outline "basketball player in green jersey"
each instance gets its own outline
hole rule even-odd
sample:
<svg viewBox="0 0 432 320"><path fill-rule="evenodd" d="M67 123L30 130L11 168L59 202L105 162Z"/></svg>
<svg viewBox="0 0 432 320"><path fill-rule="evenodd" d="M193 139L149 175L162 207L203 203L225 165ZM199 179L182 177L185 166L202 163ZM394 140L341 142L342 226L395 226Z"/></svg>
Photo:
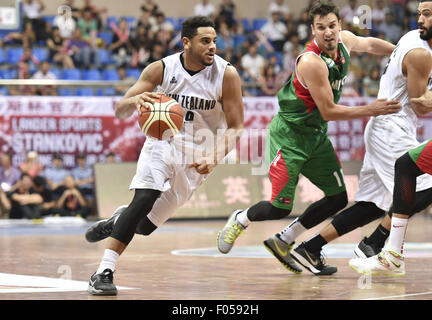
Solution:
<svg viewBox="0 0 432 320"><path fill-rule="evenodd" d="M278 93L279 111L270 124L266 147L266 164L269 169L268 173L272 184L272 195L270 201L262 201L243 211L237 210L231 214L225 226L218 234L218 248L221 253L229 253L235 240L252 221L274 220L284 218L291 212L299 174L302 174L324 192L325 197L309 206L303 214L290 225L289 234L282 232L263 242L267 249L286 267L297 274L302 271L290 255L296 237L302 232L315 226L347 206L347 195L340 163L327 134L327 120L344 120L393 113L399 111L401 107L397 101L376 100L369 105L350 107L337 104L340 98L344 81L347 74L350 51L371 53L379 55L389 55L396 46L380 39L359 37L347 31L342 31L338 8L331 2L320 1L312 7L309 14L314 39L297 58L295 70L287 83ZM305 266L315 274L328 275L337 271L336 267L326 266L321 255L317 256L302 250L310 264Z"/></svg>

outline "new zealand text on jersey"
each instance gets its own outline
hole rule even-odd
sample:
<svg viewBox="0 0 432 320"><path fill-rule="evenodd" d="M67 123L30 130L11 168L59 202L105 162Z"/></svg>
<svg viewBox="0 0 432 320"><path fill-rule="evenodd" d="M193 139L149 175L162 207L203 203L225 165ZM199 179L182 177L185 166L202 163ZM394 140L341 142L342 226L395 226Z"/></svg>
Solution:
<svg viewBox="0 0 432 320"><path fill-rule="evenodd" d="M210 100L202 99L197 97L189 96L174 94L168 94L166 95L176 100L183 107L190 110L210 110L214 108L216 104L217 100Z"/></svg>

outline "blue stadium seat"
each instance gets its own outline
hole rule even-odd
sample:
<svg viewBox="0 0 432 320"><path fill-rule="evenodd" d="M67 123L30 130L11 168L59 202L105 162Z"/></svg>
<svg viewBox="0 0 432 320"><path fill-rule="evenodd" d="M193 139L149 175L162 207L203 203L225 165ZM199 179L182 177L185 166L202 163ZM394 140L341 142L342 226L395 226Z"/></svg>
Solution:
<svg viewBox="0 0 432 320"><path fill-rule="evenodd" d="M64 69L62 73L62 79L69 80L81 80L80 70L76 69Z"/></svg>
<svg viewBox="0 0 432 320"><path fill-rule="evenodd" d="M73 90L69 88L58 88L58 90L57 91L60 96L73 96L74 94L73 95Z"/></svg>
<svg viewBox="0 0 432 320"><path fill-rule="evenodd" d="M99 70L95 69L91 69L89 70L84 70L82 74L82 79L85 80L94 80L96 81L101 80L101 76Z"/></svg>
<svg viewBox="0 0 432 320"><path fill-rule="evenodd" d="M112 60L110 52L108 50L101 48L99 50L100 60L103 66L104 65L114 63L116 62Z"/></svg>
<svg viewBox="0 0 432 320"><path fill-rule="evenodd" d="M115 22L118 26L118 18L114 16L108 16L106 22L106 27L107 29L111 29L110 24L111 21Z"/></svg>
<svg viewBox="0 0 432 320"><path fill-rule="evenodd" d="M0 48L0 64L2 64L6 62L6 58L4 50Z"/></svg>
<svg viewBox="0 0 432 320"><path fill-rule="evenodd" d="M113 69L107 69L102 72L102 76L103 80L114 81L120 80L118 75L117 70Z"/></svg>
<svg viewBox="0 0 432 320"><path fill-rule="evenodd" d="M50 70L49 71L53 73L56 77L57 79L61 79L61 73L59 69L57 68L50 68Z"/></svg>
<svg viewBox="0 0 432 320"><path fill-rule="evenodd" d="M244 18L241 19L242 25L243 27L245 32L249 32L253 30L253 29L249 20L250 19Z"/></svg>
<svg viewBox="0 0 432 320"><path fill-rule="evenodd" d="M137 18L133 16L126 16L121 18L125 19L128 23L129 27L133 29L135 26L135 24L137 20Z"/></svg>
<svg viewBox="0 0 432 320"><path fill-rule="evenodd" d="M177 23L178 24L173 24L176 30L181 30L182 26L182 22L187 19L185 18L178 18Z"/></svg>
<svg viewBox="0 0 432 320"><path fill-rule="evenodd" d="M38 59L38 61L42 62L43 61L48 60L49 55L48 53L48 49L46 48L35 48L32 50L32 54Z"/></svg>
<svg viewBox="0 0 432 320"><path fill-rule="evenodd" d="M54 26L54 20L56 16L54 15L49 15L41 17L44 18L42 19L50 23L51 26Z"/></svg>
<svg viewBox="0 0 432 320"><path fill-rule="evenodd" d="M115 89L113 88L98 88L97 91L97 95L100 96L112 96L117 95Z"/></svg>
<svg viewBox="0 0 432 320"><path fill-rule="evenodd" d="M0 69L0 78L5 79L16 79L17 77L17 70L13 69Z"/></svg>
<svg viewBox="0 0 432 320"><path fill-rule="evenodd" d="M107 45L110 45L112 42L113 36L113 32L109 31L102 31L98 33L98 37L102 39Z"/></svg>
<svg viewBox="0 0 432 320"><path fill-rule="evenodd" d="M259 30L266 24L267 20L268 19L263 18L259 18L257 19L253 19L253 30Z"/></svg>
<svg viewBox="0 0 432 320"><path fill-rule="evenodd" d="M76 96L93 96L94 94L94 92L92 88L87 88L87 87L85 88L77 88L76 91Z"/></svg>
<svg viewBox="0 0 432 320"><path fill-rule="evenodd" d="M141 73L142 72L138 69L134 68L128 68L130 69L126 69L126 76L129 77L135 77L133 78L138 79Z"/></svg>
<svg viewBox="0 0 432 320"><path fill-rule="evenodd" d="M171 22L171 24L175 29L177 26L176 19L173 17L166 17L165 20L169 22L170 24Z"/></svg>
<svg viewBox="0 0 432 320"><path fill-rule="evenodd" d="M8 95L8 91L7 88L3 87L0 87L0 96L6 96Z"/></svg>
<svg viewBox="0 0 432 320"><path fill-rule="evenodd" d="M23 53L23 49L21 48L7 48L6 51L6 63L15 64L17 64L19 61Z"/></svg>

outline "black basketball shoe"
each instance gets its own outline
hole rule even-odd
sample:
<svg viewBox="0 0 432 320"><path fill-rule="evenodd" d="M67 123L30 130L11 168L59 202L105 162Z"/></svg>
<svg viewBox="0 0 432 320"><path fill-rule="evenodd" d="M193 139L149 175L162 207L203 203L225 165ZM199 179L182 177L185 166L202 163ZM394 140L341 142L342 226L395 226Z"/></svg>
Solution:
<svg viewBox="0 0 432 320"><path fill-rule="evenodd" d="M360 258L368 258L376 255L381 252L382 248L383 247L380 247L375 244L366 244L366 237L364 237L354 250L355 254Z"/></svg>
<svg viewBox="0 0 432 320"><path fill-rule="evenodd" d="M87 242L95 242L100 241L110 236L112 232L116 218L129 206L124 205L117 208L109 219L104 219L97 222L88 228L85 235Z"/></svg>
<svg viewBox="0 0 432 320"><path fill-rule="evenodd" d="M113 271L107 268L100 274L93 274L90 279L87 291L93 295L117 295L117 291L116 287L113 283Z"/></svg>
<svg viewBox="0 0 432 320"><path fill-rule="evenodd" d="M337 272L337 268L333 266L329 266L325 264L325 260L322 254L318 252L318 254L307 251L304 242L303 242L291 251L291 256L300 264L306 268L311 272L316 275L330 275Z"/></svg>

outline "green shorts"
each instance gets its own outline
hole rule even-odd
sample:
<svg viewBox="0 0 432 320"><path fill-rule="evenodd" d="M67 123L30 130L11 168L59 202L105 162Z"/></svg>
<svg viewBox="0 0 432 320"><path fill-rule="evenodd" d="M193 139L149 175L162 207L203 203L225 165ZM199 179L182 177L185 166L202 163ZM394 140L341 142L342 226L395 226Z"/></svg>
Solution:
<svg viewBox="0 0 432 320"><path fill-rule="evenodd" d="M269 176L272 186L272 194L270 202L276 207L286 209L292 209L296 187L298 183L299 174L305 176L328 196L338 194L346 190L341 165L327 134L315 129L302 127L295 125L289 124L278 115L276 115L270 125L266 143L266 162Z"/></svg>

